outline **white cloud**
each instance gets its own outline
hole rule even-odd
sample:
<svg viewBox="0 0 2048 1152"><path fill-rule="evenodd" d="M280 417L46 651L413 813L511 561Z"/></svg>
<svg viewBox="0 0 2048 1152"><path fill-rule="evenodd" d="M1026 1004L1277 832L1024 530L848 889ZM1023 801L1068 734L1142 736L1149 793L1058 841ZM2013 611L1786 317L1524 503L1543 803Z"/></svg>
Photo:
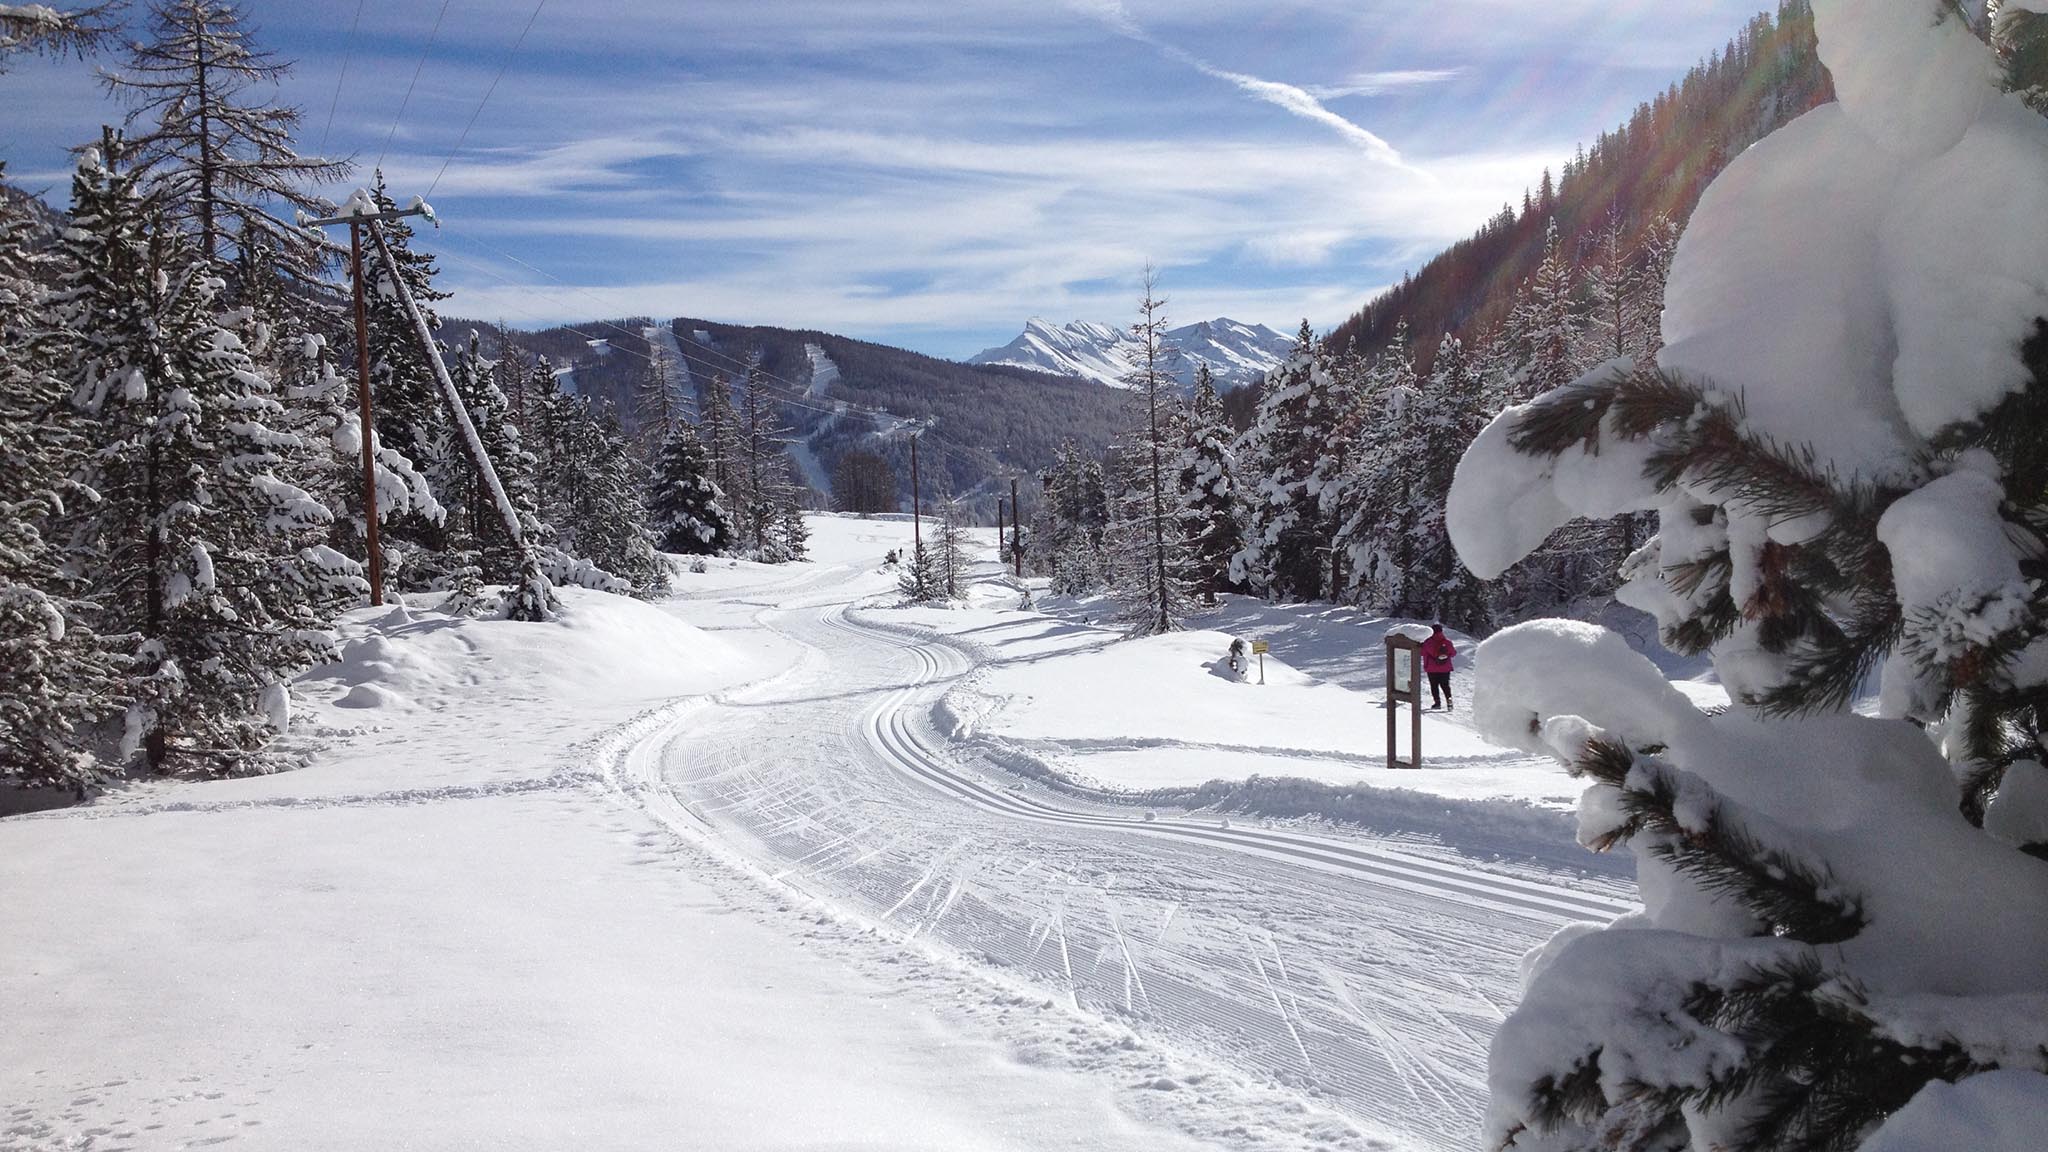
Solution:
<svg viewBox="0 0 2048 1152"><path fill-rule="evenodd" d="M1374 96L1444 83L1459 76L1463 70L1453 68L1400 70L1360 73L1333 85L1310 85L1306 90L1318 99L1325 101L1355 96Z"/></svg>

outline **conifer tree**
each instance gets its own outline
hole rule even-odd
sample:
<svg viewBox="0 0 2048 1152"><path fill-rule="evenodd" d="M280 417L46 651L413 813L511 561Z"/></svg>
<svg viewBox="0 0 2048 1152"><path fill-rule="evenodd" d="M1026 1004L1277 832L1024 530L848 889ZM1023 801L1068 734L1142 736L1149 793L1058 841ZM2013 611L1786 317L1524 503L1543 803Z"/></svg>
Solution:
<svg viewBox="0 0 2048 1152"><path fill-rule="evenodd" d="M343 178L351 167L346 162L299 156L292 141L301 116L298 109L257 98L252 89L272 89L288 75L292 65L255 46L237 5L219 0L153 0L150 9L150 39L133 44L124 71L104 77L109 90L131 101L130 126L149 120L146 130L134 139L135 163L152 200L170 219L193 225L202 257L220 260L222 243L240 227L257 228L303 248L297 229L270 214L276 203L316 212L330 205L305 189Z"/></svg>
<svg viewBox="0 0 2048 1152"><path fill-rule="evenodd" d="M1644 358L1648 331L1657 324L1655 314L1646 314L1644 289L1645 272L1637 253L1627 247L1624 223L1617 212L1612 212L1596 237L1597 248L1584 276L1587 305L1586 323L1579 336L1583 346L1576 360L1582 365L1623 357Z"/></svg>
<svg viewBox="0 0 2048 1152"><path fill-rule="evenodd" d="M1076 597L1099 589L1104 578L1104 537L1110 520L1102 463L1086 458L1074 442L1066 441L1056 450L1054 464L1039 474L1044 493L1032 531L1028 534L1031 553L1026 560L1033 569L1050 577L1053 592Z"/></svg>
<svg viewBox="0 0 2048 1152"><path fill-rule="evenodd" d="M449 295L432 286L437 270L432 256L412 249L413 230L403 218L379 224L392 258L388 267L379 248L366 247L364 265L372 385L379 442L427 471L435 481L448 445L449 419L425 349L392 283L402 278L431 329L440 326L432 303ZM396 209L379 172L370 193L380 211ZM411 533L427 546L438 547L439 533L422 528ZM449 493L436 491L444 504L453 504Z"/></svg>
<svg viewBox="0 0 2048 1152"><path fill-rule="evenodd" d="M739 523L742 542L758 560L777 564L790 558L777 532L792 508L800 508L801 489L792 475L786 449L793 431L781 422L774 401L767 394L766 378L757 361L750 364L739 431L742 453L740 476L741 501Z"/></svg>
<svg viewBox="0 0 2048 1152"><path fill-rule="evenodd" d="M788 562L802 562L809 559L808 546L810 529L804 508L799 502L791 501L785 505L779 530L779 546Z"/></svg>
<svg viewBox="0 0 2048 1152"><path fill-rule="evenodd" d="M1162 340L1169 324L1148 269L1137 321L1132 325L1125 385L1129 392L1134 426L1127 434L1120 459L1124 462L1112 559L1117 591L1134 635L1154 635L1178 630L1188 612L1186 543L1179 515L1183 495L1168 486L1179 474L1168 469L1180 441L1171 419L1172 353Z"/></svg>
<svg viewBox="0 0 2048 1152"><path fill-rule="evenodd" d="M1543 257L1511 319L1512 339L1519 349L1523 361L1509 398L1516 403L1546 393L1577 378L1580 369L1581 327L1574 308L1575 276L1569 254L1562 247L1555 219L1547 223Z"/></svg>
<svg viewBox="0 0 2048 1152"><path fill-rule="evenodd" d="M87 153L74 180L71 226L64 235L55 332L92 453L88 479L99 498L81 524L78 547L107 631L133 635L122 695L130 701L124 755L141 753L151 770L229 774L263 769L266 743L289 719L288 677L327 652L327 627L335 610L366 591L357 565L324 544L333 514L277 473L297 439L276 430L283 414L271 382L257 373L240 336L213 317L221 282L189 242L146 212L132 172L117 172L95 151Z"/></svg>
<svg viewBox="0 0 2048 1152"><path fill-rule="evenodd" d="M1198 365L1194 391L1183 430L1176 488L1181 497L1180 521L1186 544L1187 583L1206 607L1216 606L1219 594L1239 590L1231 574L1231 560L1243 547L1238 470L1233 439L1207 362Z"/></svg>
<svg viewBox="0 0 2048 1152"><path fill-rule="evenodd" d="M4 71L8 56L19 53L51 55L75 54L82 57L98 49L116 30L111 21L119 6L115 3L101 3L86 8L60 10L41 4L0 6L0 71Z"/></svg>
<svg viewBox="0 0 2048 1152"><path fill-rule="evenodd" d="M538 549L553 537L540 513L539 460L526 446L518 428L512 423L509 400L496 384L495 363L482 356L480 334L472 330L459 352L451 374L460 400L519 520L525 540ZM436 489L442 493L456 527L450 542L487 583L516 584L522 579L522 562L517 542L513 541L487 487L466 455L456 445L452 430L444 430L436 445L432 475ZM558 434L566 437L573 413L564 409ZM574 401L554 390L550 399L565 405ZM565 462L551 459L550 471Z"/></svg>
<svg viewBox="0 0 2048 1152"><path fill-rule="evenodd" d="M64 347L48 339L42 294L32 270L24 220L12 202L0 201L0 780L85 791L99 780L102 766L83 748L83 728L119 711L117 669L112 650L92 629L93 607L79 599L83 581L64 563L61 542L94 495L74 478L86 463L86 446L61 380L50 368Z"/></svg>
<svg viewBox="0 0 2048 1152"><path fill-rule="evenodd" d="M1333 363L1305 319L1289 359L1269 374L1263 386L1259 410L1238 448L1249 481L1245 545L1232 564L1232 580L1270 598L1308 600L1322 595L1328 539L1318 496L1309 489L1331 421L1327 396L1333 381Z"/></svg>
<svg viewBox="0 0 2048 1152"><path fill-rule="evenodd" d="M709 477L723 495L728 513L733 522L735 542L741 539L741 517L749 497L746 490L746 472L742 462L746 459L744 429L728 383L723 374L714 374L702 387L700 398L701 420L697 431L705 450Z"/></svg>
<svg viewBox="0 0 2048 1152"><path fill-rule="evenodd" d="M1897 186L1874 188L1843 159L1875 145L1867 127L1915 122L1923 94L1893 85L1894 76L1941 76L1965 97L1978 69L1952 3L1886 6L1841 2L1815 6L1840 105L1740 157L1696 210L1667 320L1673 335L1725 328L1663 349L1660 364L1604 369L1501 415L1468 452L1453 502L1461 552L1484 575L1501 569L1564 517L1654 507L1661 533L1628 560L1622 599L1655 615L1666 648L1710 655L1734 702L1724 713L1696 710L1617 635L1552 620L1492 637L1480 656L1483 731L1561 760L1591 785L1580 805L1580 842L1633 850L1645 907L1604 930L1571 929L1531 956L1522 1003L1495 1036L1488 1143L1505 1149L1721 1147L1749 1152L1846 1152L1857 1147L2032 1149L2033 1116L2048 1097L2048 947L2048 750L2043 527L2048 514L2048 279L2039 262L2007 264L2030 304L1965 313L1911 285L1968 283L1988 253L2037 239L2032 209L2011 207L1997 175L2039 168L2048 132L1995 98L1937 125L1954 131L1887 158ZM1814 181L1815 203L1832 207L1836 188L1878 196L1855 220L1776 265L1739 241L1791 174ZM1878 291L1833 294L1835 263L1918 242L1930 269L1870 261ZM1861 431L1832 443L1782 415L1800 401ZM1533 517L1503 513L1503 496L1532 488L1555 503ZM1729 309L1729 298L1763 291L1780 308ZM1999 1112L1980 1094L1994 1074L2013 1095ZM1847 466L1880 442L1896 465ZM1859 389L1820 400L1833 370ZM1828 352L1797 373L1788 364L1816 347Z"/></svg>
<svg viewBox="0 0 2048 1152"><path fill-rule="evenodd" d="M267 352L251 347L266 371L275 377L285 410L282 426L301 441L293 457L295 479L336 515L328 542L347 556L365 556L367 544L362 473L362 428L356 384L337 372L324 335L304 329L297 315L288 312L281 328L266 333ZM409 517L438 526L446 517L425 476L402 454L383 445L371 429L377 516L381 528L397 517ZM386 574L396 576L406 564L406 553L386 539L379 541Z"/></svg>
<svg viewBox="0 0 2048 1152"><path fill-rule="evenodd" d="M545 461L536 484L539 513L559 548L624 581L636 595L647 596L667 591L668 565L656 553L641 499L648 483L616 425L593 412L587 400L552 390L547 400L549 437L539 453Z"/></svg>
<svg viewBox="0 0 2048 1152"><path fill-rule="evenodd" d="M1416 432L1420 398L1405 322L1398 325L1393 341L1374 359L1362 403L1368 409L1354 459L1338 484L1323 494L1326 507L1334 494L1342 498L1331 510L1343 516L1332 536L1331 551L1348 559L1351 578L1347 586L1336 586L1333 597L1348 590L1378 607L1407 614L1423 509L1415 479L1425 446Z"/></svg>
<svg viewBox="0 0 2048 1152"><path fill-rule="evenodd" d="M725 495L711 477L709 456L693 425L681 419L663 446L654 466L648 502L655 537L664 551L692 555L718 555L730 547L734 541L733 523L724 505Z"/></svg>
<svg viewBox="0 0 2048 1152"><path fill-rule="evenodd" d="M686 419L678 383L679 369L660 342L651 342L650 347L650 362L647 377L638 383L634 398L635 415L643 443L659 448L668 443Z"/></svg>

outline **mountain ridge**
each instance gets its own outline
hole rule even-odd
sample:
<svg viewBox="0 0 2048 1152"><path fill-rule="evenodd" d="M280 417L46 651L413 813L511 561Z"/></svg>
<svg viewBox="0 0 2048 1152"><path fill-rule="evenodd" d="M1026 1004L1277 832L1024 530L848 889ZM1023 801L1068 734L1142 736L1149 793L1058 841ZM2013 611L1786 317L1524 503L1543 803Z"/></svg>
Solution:
<svg viewBox="0 0 2048 1152"><path fill-rule="evenodd" d="M1124 352L1136 342L1128 330L1096 322L1076 321L1059 326L1039 316L1028 320L1021 335L1006 344L983 350L965 362L976 366L1005 366L1086 379L1118 388L1130 367ZM1164 343L1178 355L1172 372L1184 387L1191 386L1199 364L1207 363L1222 389L1250 386L1284 360L1294 343L1293 339L1265 326L1220 317L1167 330Z"/></svg>

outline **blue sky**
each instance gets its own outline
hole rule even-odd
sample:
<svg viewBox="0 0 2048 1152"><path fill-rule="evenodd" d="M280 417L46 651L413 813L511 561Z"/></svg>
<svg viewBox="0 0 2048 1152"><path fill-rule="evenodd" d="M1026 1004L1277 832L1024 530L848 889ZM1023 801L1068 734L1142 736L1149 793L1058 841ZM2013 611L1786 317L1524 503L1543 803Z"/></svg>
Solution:
<svg viewBox="0 0 2048 1152"><path fill-rule="evenodd" d="M265 44L298 64L281 97L305 111L305 147L382 165L400 198L433 188L449 313L524 325L635 314L816 327L959 358L1012 337L1029 316L1121 322L1133 309L1144 264L1154 264L1177 322L1226 315L1289 330L1304 316L1326 328L1480 221L1728 38L1759 0L741 0L548 0L514 56L534 0L446 0L361 0L336 0L252 0L244 5ZM81 64L18 60L0 80L0 154L15 182L64 196L66 150L118 115ZM512 61L460 150L450 155L502 61Z"/></svg>

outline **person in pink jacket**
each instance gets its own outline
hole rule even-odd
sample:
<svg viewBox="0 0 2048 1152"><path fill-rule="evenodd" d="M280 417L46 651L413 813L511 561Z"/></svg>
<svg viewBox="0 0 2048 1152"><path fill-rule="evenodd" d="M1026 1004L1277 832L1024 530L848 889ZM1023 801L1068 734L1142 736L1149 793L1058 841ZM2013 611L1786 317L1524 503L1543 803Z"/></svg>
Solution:
<svg viewBox="0 0 2048 1152"><path fill-rule="evenodd" d="M1432 625L1431 635L1421 646L1423 669L1428 679L1432 698L1432 710L1450 710L1452 705L1451 685L1450 681L1456 652L1455 646L1445 634L1441 625Z"/></svg>

